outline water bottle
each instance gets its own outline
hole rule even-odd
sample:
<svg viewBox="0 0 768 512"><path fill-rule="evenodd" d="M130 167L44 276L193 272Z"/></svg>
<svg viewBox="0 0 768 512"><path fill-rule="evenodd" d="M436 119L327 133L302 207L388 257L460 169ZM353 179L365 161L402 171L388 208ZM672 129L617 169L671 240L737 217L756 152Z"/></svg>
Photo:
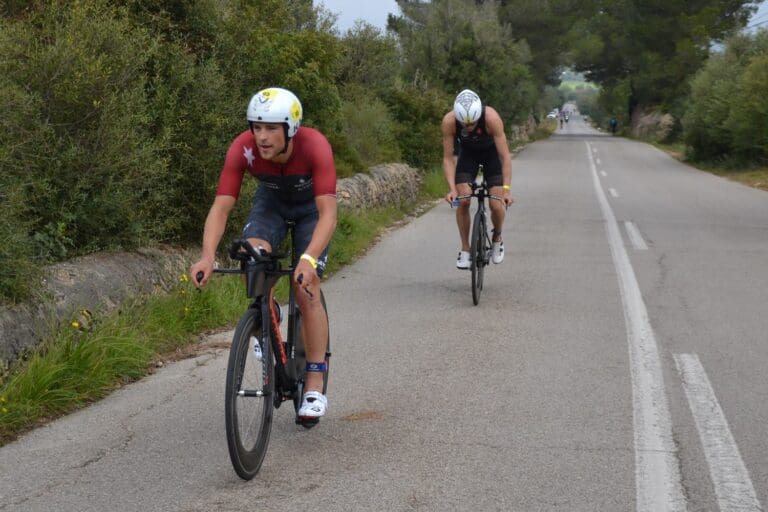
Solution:
<svg viewBox="0 0 768 512"><path fill-rule="evenodd" d="M458 199L454 199L453 201L453 205L452 206L454 207L458 207L459 205L459 201Z"/></svg>
<svg viewBox="0 0 768 512"><path fill-rule="evenodd" d="M251 336L250 341L253 347L254 353L254 355L257 361L261 361L263 356L262 357L262 352L259 340L256 336Z"/></svg>

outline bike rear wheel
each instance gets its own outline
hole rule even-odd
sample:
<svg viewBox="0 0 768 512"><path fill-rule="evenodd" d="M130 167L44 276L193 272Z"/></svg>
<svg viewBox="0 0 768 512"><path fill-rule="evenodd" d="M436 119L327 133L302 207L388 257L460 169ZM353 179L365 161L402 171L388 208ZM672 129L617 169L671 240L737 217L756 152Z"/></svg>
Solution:
<svg viewBox="0 0 768 512"><path fill-rule="evenodd" d="M298 308L296 310L296 327L294 339L294 355L293 360L295 371L297 378L297 391L294 397L294 406L297 417L297 423L302 425L306 428L310 428L318 423L318 420L299 420L298 413L301 403L304 391L304 385L306 378L306 356L304 342L303 332L301 324L301 314ZM330 339L327 339L325 359L326 369L323 376L323 394L327 393L328 382L329 378L329 359L331 354L330 347ZM327 310L324 295L321 290L321 301L327 317Z"/></svg>
<svg viewBox="0 0 768 512"><path fill-rule="evenodd" d="M484 271L486 264L486 254L487 250L485 241L487 237L485 219L482 211L477 211L474 217L471 238L470 256L471 260L472 295L474 305L478 305L483 286Z"/></svg>
<svg viewBox="0 0 768 512"><path fill-rule="evenodd" d="M273 396L275 387L273 353L269 333L264 333L260 311L251 308L241 319L235 331L230 352L226 376L225 401L225 417L227 441L231 460L235 471L243 480L250 480L258 473L267 450L273 415ZM261 353L260 359L254 346L258 341Z"/></svg>

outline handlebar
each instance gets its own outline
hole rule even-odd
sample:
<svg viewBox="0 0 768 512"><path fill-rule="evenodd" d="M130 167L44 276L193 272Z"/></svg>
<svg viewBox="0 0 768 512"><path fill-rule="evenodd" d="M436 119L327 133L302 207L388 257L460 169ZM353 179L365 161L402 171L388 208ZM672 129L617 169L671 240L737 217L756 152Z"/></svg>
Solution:
<svg viewBox="0 0 768 512"><path fill-rule="evenodd" d="M484 181L480 184L474 182L470 183L472 190L472 194L467 194L456 196L455 202L464 199L469 199L473 197L479 197L477 198L485 197L503 202L505 198L495 195L489 194L489 188L486 182ZM458 205L455 204L451 207Z"/></svg>
<svg viewBox="0 0 768 512"><path fill-rule="evenodd" d="M246 266L247 262L267 265L278 271L279 269L276 264L282 259L286 257L286 254L276 253L269 253L261 246L254 248L252 244L246 239L237 239L232 242L229 249L229 255L232 260L236 260L241 262L241 268L214 268L213 273L236 274L242 274L247 273ZM196 282L200 283L204 276L204 271L198 271L195 277ZM286 272L291 272L293 269L287 269Z"/></svg>

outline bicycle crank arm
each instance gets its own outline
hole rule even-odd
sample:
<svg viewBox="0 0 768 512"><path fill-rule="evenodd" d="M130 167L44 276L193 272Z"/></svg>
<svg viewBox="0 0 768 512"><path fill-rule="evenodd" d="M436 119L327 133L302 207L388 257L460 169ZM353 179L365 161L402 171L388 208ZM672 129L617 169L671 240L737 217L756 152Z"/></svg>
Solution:
<svg viewBox="0 0 768 512"><path fill-rule="evenodd" d="M263 397L270 396L271 393L264 393L263 391L241 390L237 393L238 396L249 397Z"/></svg>

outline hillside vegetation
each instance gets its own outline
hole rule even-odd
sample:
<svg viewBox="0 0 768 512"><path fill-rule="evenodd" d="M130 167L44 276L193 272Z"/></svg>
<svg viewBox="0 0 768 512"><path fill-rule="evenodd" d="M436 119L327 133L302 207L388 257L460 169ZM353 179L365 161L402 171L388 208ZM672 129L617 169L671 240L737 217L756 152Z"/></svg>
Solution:
<svg viewBox="0 0 768 512"><path fill-rule="evenodd" d="M294 90L305 105L305 124L321 129L333 144L339 176L347 176L386 161L400 160L426 170L440 162L439 122L458 90L472 88L501 113L508 127L541 116L564 101L568 93L557 89L562 69L572 67L600 88L572 90L582 109L599 121L613 115L626 127L636 108L650 107L672 112L678 122L671 136L689 143L693 157L712 159L731 157L757 163L766 159L766 96L760 92L768 69L765 36L738 36L726 43L725 51L709 57L714 42L723 41L746 23L753 4L744 0L649 3L557 0L549 1L397 0L402 14L390 17L386 33L362 22L342 35L334 26L334 15L306 0L7 0L0 4L0 203L0 301L13 302L30 299L36 288L36 266L97 251L132 248L160 242L177 244L198 243L226 148L233 137L245 128L244 111L249 97L260 88L277 85ZM248 201L242 201L236 216L243 216Z"/></svg>

